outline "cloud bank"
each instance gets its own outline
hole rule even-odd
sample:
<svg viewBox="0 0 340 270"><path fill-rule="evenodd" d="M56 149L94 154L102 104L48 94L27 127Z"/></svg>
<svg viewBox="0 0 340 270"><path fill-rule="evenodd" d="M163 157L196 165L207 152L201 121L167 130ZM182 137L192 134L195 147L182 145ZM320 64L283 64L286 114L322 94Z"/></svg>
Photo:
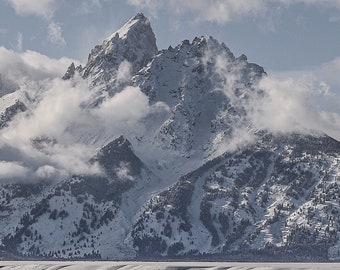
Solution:
<svg viewBox="0 0 340 270"><path fill-rule="evenodd" d="M339 111L335 114L327 110L328 106L322 108L318 105L323 102L327 103L330 93L324 92L321 85L318 86L306 81L290 78L281 78L269 75L263 78L260 82L258 87L265 92L263 99L257 101L254 106L252 117L252 121L257 128L264 129L277 133L292 133L296 132L308 134L327 134L332 136L339 140L340 138L340 126L338 125L340 118ZM337 120L333 121L335 117Z"/></svg>
<svg viewBox="0 0 340 270"><path fill-rule="evenodd" d="M104 93L100 96L101 102L94 106L93 100L98 97L90 83L77 76L72 80L66 81L60 79L72 59L51 59L38 53L30 51L19 53L0 47L0 57L3 61L0 72L7 81L12 81L27 100L28 110L19 114L4 128L0 130L0 181L59 180L74 174L103 174L98 164L89 162L103 144L123 134L128 136L137 132L143 133L143 120L151 113L167 110L159 104L150 106L147 98L138 87L125 86L130 77L131 65L124 61L119 68L116 82L117 94ZM298 132L308 134L329 134L340 141L340 107L335 94L323 83L300 76L296 78L285 78L270 75L266 76L257 83L252 91L240 83L242 76L242 63L230 70L231 63L227 55L212 53L205 58L215 57L215 71L224 83L215 90L222 91L228 96L232 106L236 108L242 107L246 112L247 122L237 122L230 141L216 137L216 145L228 145L223 150L236 150L237 146L253 141L247 130L250 123L255 129L265 129L274 133L287 133ZM324 73L333 77L332 71L340 67L338 58L322 66ZM122 177L128 177L122 165L120 173ZM234 94L237 87L244 95ZM330 101L336 110L329 110Z"/></svg>
<svg viewBox="0 0 340 270"><path fill-rule="evenodd" d="M215 89L221 91L227 96L230 106L238 112L231 115L227 112L223 113L233 125L233 130L232 134L225 137L217 136L213 143L213 147L222 153L225 151L234 151L240 146L252 142L256 137L251 135L253 130L265 130L275 134L290 134L295 133L310 134L318 136L327 134L340 141L340 97L324 82L318 77L309 75L289 76L280 74L280 76L269 74L262 77L259 81L255 81L251 88L244 84L242 80L242 71L244 63L231 63L228 56L221 54L216 55L209 53L205 56L213 57L215 71L219 78L218 81L224 82ZM335 71L338 64L338 58L322 66L323 74L333 77Z"/></svg>
<svg viewBox="0 0 340 270"><path fill-rule="evenodd" d="M97 152L99 147L123 134L127 136L131 133L143 132L143 125L139 122L149 114L165 109L156 105L150 106L147 98L138 87L125 86L126 78L130 78L130 64L124 61L118 71L118 76L116 88L118 92L112 95L107 92L100 94L92 87L91 83L77 75L72 79L67 81L60 79L71 59L51 59L35 52L16 53L0 47L0 57L4 60L5 66L1 70L8 80L13 80L16 84L19 100L25 103L27 110L19 113L5 127L0 130L0 181L15 181L60 180L75 174L90 174L101 175L103 172L98 164L89 162ZM97 105L93 104L94 99L98 98L98 93L101 100ZM15 82L15 78L23 78Z"/></svg>
<svg viewBox="0 0 340 270"><path fill-rule="evenodd" d="M0 88L0 96L18 89L19 85L24 86L25 82L40 81L53 78L60 77L64 74L68 66L73 62L77 63L76 60L64 57L59 59L53 59L34 51L27 51L20 53L14 52L13 50L9 50L4 47L0 46L0 57L1 61L0 70L1 79Z"/></svg>
<svg viewBox="0 0 340 270"><path fill-rule="evenodd" d="M302 82L307 85L311 88L315 89L314 93L319 93L318 105L321 110L332 112L339 113L340 91L340 57L337 57L332 60L318 66L307 68L308 69L270 72L276 77L281 79L290 78Z"/></svg>

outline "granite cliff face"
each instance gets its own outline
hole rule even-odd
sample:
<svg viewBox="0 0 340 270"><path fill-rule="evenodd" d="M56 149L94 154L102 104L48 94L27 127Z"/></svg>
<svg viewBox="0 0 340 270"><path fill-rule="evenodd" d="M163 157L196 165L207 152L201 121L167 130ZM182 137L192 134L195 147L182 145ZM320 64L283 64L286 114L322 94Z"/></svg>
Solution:
<svg viewBox="0 0 340 270"><path fill-rule="evenodd" d="M121 259L185 256L213 256L225 259L232 258L244 259L335 260L340 259L339 220L340 202L339 179L340 143L325 134L319 135L292 133L279 134L257 128L252 121L250 104L262 99L267 94L258 87L258 82L266 75L262 67L248 62L246 56L235 57L225 44L210 37L197 37L191 42L186 40L174 48L158 51L154 34L149 21L143 14L138 14L92 50L84 67L72 64L62 79L76 85L80 80L88 85L90 94L80 105L83 111L92 116L107 102L128 90L146 103L144 114L131 124L128 118L120 117L127 123L120 137L116 133L102 132L101 123L88 123L84 121L77 125L72 124L66 129L76 144L89 145L98 149L86 162L87 166L97 168L96 173L81 173L61 176L55 181L41 179L26 181L6 181L0 185L0 237L1 249L7 258L49 258L72 259L76 258ZM12 129L11 122L24 113L28 117L41 101L28 98L22 88L1 98L1 130ZM32 148L52 155L58 142L55 138L46 137L32 138ZM122 113L113 108L109 117Z"/></svg>

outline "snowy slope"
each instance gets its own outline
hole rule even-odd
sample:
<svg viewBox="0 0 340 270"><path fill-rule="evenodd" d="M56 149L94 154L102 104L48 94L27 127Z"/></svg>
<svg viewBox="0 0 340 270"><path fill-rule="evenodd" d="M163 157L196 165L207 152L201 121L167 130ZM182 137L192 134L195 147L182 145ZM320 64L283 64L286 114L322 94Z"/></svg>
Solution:
<svg viewBox="0 0 340 270"><path fill-rule="evenodd" d="M136 223L132 235L139 250L154 255L174 255L235 252L242 253L251 250L259 250L268 255L274 252L288 258L310 258L327 259L329 255L333 256L339 244L337 234L339 230L339 189L338 176L340 143L328 137L320 138L294 136L276 138L266 135L253 146L216 158L195 171L183 177L175 185L152 198ZM292 250L296 251L294 256L288 257ZM149 232L146 228L152 228Z"/></svg>
<svg viewBox="0 0 340 270"><path fill-rule="evenodd" d="M148 19L139 13L92 50L85 67L70 65L60 85L81 99L72 120L66 113L64 131L68 135L59 142L55 137L29 138L36 151L44 152L46 159L54 166L52 156L67 141L73 146L81 145L90 149L92 154L85 162L87 166L99 169L93 173L90 169L82 173L63 174L56 180L36 178L29 183L4 183L0 185L0 229L1 250L8 256L32 258L61 258L124 259L167 256L204 256L211 255L222 258L248 259L335 260L340 259L339 220L339 163L340 143L326 135L320 136L292 133L278 135L257 128L250 117L249 104L260 101L264 95L257 83L266 75L262 67L248 62L246 56L235 57L225 44L210 37L198 37L191 41L185 40L174 48L158 51L155 37ZM5 131L14 128L10 124L20 112L25 112L24 119L35 113L48 94L54 94L37 86L36 92L23 88L0 98L1 126ZM17 167L33 161L35 167L37 162L37 155L30 158L24 157ZM119 107L119 101L128 97L130 108ZM6 161L13 159L6 156Z"/></svg>
<svg viewBox="0 0 340 270"><path fill-rule="evenodd" d="M157 52L156 40L148 19L143 14L139 13L129 21L119 30L103 41L102 45L98 45L93 49L89 55L87 64L81 71L84 78L90 77L93 83L93 85L105 83L109 85L113 85L113 81L117 79L117 72L120 65L129 62L132 66L132 72L136 72L147 63Z"/></svg>

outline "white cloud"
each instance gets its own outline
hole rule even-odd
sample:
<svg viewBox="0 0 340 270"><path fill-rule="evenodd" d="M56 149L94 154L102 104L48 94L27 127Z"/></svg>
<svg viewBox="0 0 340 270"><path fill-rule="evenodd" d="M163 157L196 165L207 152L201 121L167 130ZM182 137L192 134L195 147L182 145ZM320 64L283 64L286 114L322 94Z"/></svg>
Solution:
<svg viewBox="0 0 340 270"><path fill-rule="evenodd" d="M92 121L94 117L80 105L92 95L85 80L64 81L59 79L73 60L70 58L52 59L33 51L27 51L23 53L19 53L0 47L0 57L1 61L0 70L2 81L8 82L5 87L15 82L15 87L21 87L18 92L28 107L28 111L17 115L10 123L8 127L3 128L0 132L0 149L2 163L0 167L0 173L6 175L9 170L17 168L17 174L9 177L17 180L24 179L60 179L74 173L90 173L101 174L98 164L90 164L89 159L93 157L96 149L85 144L78 144L71 133L72 125L81 125ZM38 143L32 143L38 139Z"/></svg>
<svg viewBox="0 0 340 270"><path fill-rule="evenodd" d="M65 172L59 170L52 166L48 165L39 166L35 173L37 177L41 178L42 179L60 179L67 176L67 174L65 174Z"/></svg>
<svg viewBox="0 0 340 270"><path fill-rule="evenodd" d="M68 175L77 174L100 174L101 170L96 163L92 164L88 162L95 155L96 148L87 145L78 143L71 132L72 130L72 125L81 125L92 119L86 109L81 107L81 103L87 101L91 93L87 87L86 82L82 80L76 81L64 81L60 79L55 79L51 81L41 82L40 87L46 88L40 92L36 98L36 105L27 112L18 115L15 119L11 121L8 127L4 128L0 131L0 135L1 151L17 153L13 157L17 161L25 162L26 166L33 172L36 178L55 178L59 179ZM5 154L2 158L6 160L8 158Z"/></svg>
<svg viewBox="0 0 340 270"><path fill-rule="evenodd" d="M42 17L46 19L50 19L52 18L57 7L57 3L60 1L54 0L41 0L37 1L25 0L4 0L6 1L14 8L15 12L19 15L34 15Z"/></svg>
<svg viewBox="0 0 340 270"><path fill-rule="evenodd" d="M25 167L18 163L14 162L10 162L0 161L0 180L3 180L8 181L13 179L25 177L30 171L29 169Z"/></svg>
<svg viewBox="0 0 340 270"><path fill-rule="evenodd" d="M60 79L54 79L53 81L44 83L39 87L44 87L47 89L36 98L40 101L29 115L19 119L2 134L9 140L20 142L30 143L30 139L41 136L47 136L53 138L66 139L67 133L66 129L72 122L74 118L80 121L83 119L83 112L79 105L87 100L90 94L85 85L79 83L75 88L70 81L64 81Z"/></svg>
<svg viewBox="0 0 340 270"><path fill-rule="evenodd" d="M65 72L68 66L73 62L77 63L77 61L72 59L67 58L53 59L34 51L16 52L12 51L0 46L0 71L2 82L2 86L7 93L16 90L21 84L21 86L27 81L39 81L51 78L61 77Z"/></svg>
<svg viewBox="0 0 340 270"><path fill-rule="evenodd" d="M124 162L120 162L119 166L115 169L115 171L117 175L120 180L126 180L133 181L134 179L131 175L129 169L129 164Z"/></svg>
<svg viewBox="0 0 340 270"><path fill-rule="evenodd" d="M150 12L155 16L158 9L159 9L164 5L166 6L171 1L167 1L166 3L163 2L162 4L160 1L154 0L128 0L128 4L132 5L138 7L136 8L146 9Z"/></svg>
<svg viewBox="0 0 340 270"><path fill-rule="evenodd" d="M49 23L48 30L48 39L50 42L59 46L66 46L66 42L62 35L62 30L61 25L53 21Z"/></svg>
<svg viewBox="0 0 340 270"><path fill-rule="evenodd" d="M104 0L85 0L87 1L82 1L79 7L78 12L82 14L88 14L100 8L101 8L102 4L101 6L102 1L106 1Z"/></svg>
<svg viewBox="0 0 340 270"><path fill-rule="evenodd" d="M51 155L45 155L45 159L39 159L41 165L43 166L50 165L57 169L55 171L50 177L54 177L58 176L56 180L75 174L89 174L102 175L102 170L97 163L90 163L89 161L94 155L96 149L90 146L78 143L70 143L68 144L57 144L53 147Z"/></svg>
<svg viewBox="0 0 340 270"><path fill-rule="evenodd" d="M258 87L263 90L265 94L264 98L261 100L257 100L253 118L254 123L257 128L266 129L275 132L310 132L313 130L318 130L318 126L321 119L317 110L317 107L313 98L313 90L306 85L292 79L280 79L268 76L262 79Z"/></svg>
<svg viewBox="0 0 340 270"><path fill-rule="evenodd" d="M120 64L117 74L117 79L118 83L123 83L128 82L131 78L131 73L132 67L131 63L125 60Z"/></svg>
<svg viewBox="0 0 340 270"><path fill-rule="evenodd" d="M334 89L333 90L338 92L340 95L340 75L339 77L340 71L340 57L338 57L328 62L323 64L320 68L315 68L313 72L314 74L318 76L319 79L325 81L331 85Z"/></svg>
<svg viewBox="0 0 340 270"><path fill-rule="evenodd" d="M340 99L334 96L329 100L330 93L322 89L322 83L319 87L311 82L290 78L284 79L272 76L267 76L261 80L258 87L264 91L264 98L260 100L256 100L251 104L252 110L251 118L256 128L266 129L273 132L286 133L298 132L308 134L328 134L338 140L340 139L340 110L332 113L327 105L333 102L337 103L337 108L340 108ZM323 103L323 108L319 105Z"/></svg>
<svg viewBox="0 0 340 270"><path fill-rule="evenodd" d="M27 16L32 15L40 17L44 19L48 24L47 26L48 30L48 34L47 38L50 43L60 46L65 46L66 42L62 35L62 29L60 24L56 23L53 19L55 12L62 3L62 1L52 0L41 0L37 1L23 0L5 0L8 4L12 6L16 13L21 16ZM99 2L97 1L93 0L89 2Z"/></svg>
<svg viewBox="0 0 340 270"><path fill-rule="evenodd" d="M244 63L240 62L239 64L231 63L227 55L223 54L209 53L203 59L210 57L210 62L215 63L215 71L219 78L224 83L215 89L221 91L228 97L230 106L236 109L238 113L233 116L227 113L223 116L228 118L232 126L233 130L232 134L227 137L218 135L212 145L218 150L229 149L250 142L253 138L248 134L250 126L254 129L267 130L274 133L285 134L294 133L313 134L318 135L323 134L327 134L340 141L340 90L337 94L334 89L330 88L325 79L328 75L328 83L332 78L335 83L339 83L338 75L340 70L340 60L337 58L311 71L301 71L293 77L288 75L287 73L276 76L270 74L265 76L261 79L250 89L242 83L242 71ZM245 117L242 116L245 111ZM238 89L237 93L234 89Z"/></svg>
<svg viewBox="0 0 340 270"><path fill-rule="evenodd" d="M279 0L279 2L289 5L292 5L301 3L307 5L311 5L328 8L333 8L340 9L340 0Z"/></svg>
<svg viewBox="0 0 340 270"><path fill-rule="evenodd" d="M297 70L280 71L276 71L271 72L276 76L281 78L290 77L297 79L304 79L305 83L312 82L314 83L315 87L324 88L325 91L328 87L330 92L333 92L340 95L340 57L337 57L332 60L322 64L319 66L310 67L305 69Z"/></svg>
<svg viewBox="0 0 340 270"><path fill-rule="evenodd" d="M264 11L265 6L262 0L249 0L241 1L235 0L233 1L193 1L189 2L179 1L182 3L186 3L186 8L192 9L191 11L200 13L201 18L198 19L200 20L221 23L225 23L243 16L256 15Z"/></svg>
<svg viewBox="0 0 340 270"><path fill-rule="evenodd" d="M264 17L268 19L268 24L264 28L273 30L272 14L280 10L282 5L291 6L298 4L302 4L324 8L327 9L340 9L340 0L274 0L228 0L224 1L216 0L189 0L185 1L179 0L170 0L163 2L156 0L128 0L128 4L147 11L156 17L159 10L165 11L173 16L174 15L179 16L194 15L196 22L210 22L222 24L248 17L266 16ZM193 18L192 16L188 18Z"/></svg>
<svg viewBox="0 0 340 270"><path fill-rule="evenodd" d="M17 40L16 48L18 51L22 51L23 47L23 38L22 33L18 33Z"/></svg>
<svg viewBox="0 0 340 270"><path fill-rule="evenodd" d="M195 13L198 21L205 21L214 22L222 24L239 18L245 16L250 16L259 14L265 11L266 6L263 0L245 0L241 1L237 0L222 1L214 0L191 0L187 1L177 0L171 0L160 3L160 1L154 0L129 0L128 3L139 8L145 9L149 10L154 15L158 9L162 9L178 15L183 15L186 13Z"/></svg>
<svg viewBox="0 0 340 270"><path fill-rule="evenodd" d="M109 141L123 134L128 135L131 131L139 132L142 126L139 121L150 113L165 109L159 104L150 107L148 99L138 87L126 87L111 97L107 96L102 102L96 106L91 105L93 101L93 93L87 81L77 76L71 80L65 81L58 78L52 79L47 79L48 73L42 75L36 72L42 64L40 60L47 66L55 64L56 60L45 58L37 53L19 54L3 49L10 63L11 56L14 61L13 68L21 67L20 73L25 74L31 73L37 78L42 80L30 82L28 77L19 91L23 92L34 101L26 112L19 114L10 122L8 127L3 128L0 133L0 160L7 162L23 163L28 168L26 177L33 179L61 179L73 174L102 174L101 169L98 164L88 162L98 151L97 146L102 146L103 139ZM121 68L122 81L129 73L129 64L125 63ZM99 145L93 144L92 139L101 141ZM120 175L124 176L125 171L120 169ZM22 65L27 62L31 65Z"/></svg>
<svg viewBox="0 0 340 270"><path fill-rule="evenodd" d="M148 114L150 110L148 98L146 95L144 95L138 87L132 87L128 86L122 91L116 94L111 98L106 99L100 106L92 111L93 115L99 118L102 123L109 134L116 134L117 137L120 133L124 133L132 129L138 129L137 122L142 118Z"/></svg>

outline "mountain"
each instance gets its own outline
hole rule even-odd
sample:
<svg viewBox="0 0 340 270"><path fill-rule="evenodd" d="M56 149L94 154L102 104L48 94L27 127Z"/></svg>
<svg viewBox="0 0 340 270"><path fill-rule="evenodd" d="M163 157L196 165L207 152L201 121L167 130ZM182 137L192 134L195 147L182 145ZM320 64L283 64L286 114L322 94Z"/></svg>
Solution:
<svg viewBox="0 0 340 270"><path fill-rule="evenodd" d="M81 99L75 109L62 117L62 121L51 127L56 132L34 131L23 149L3 142L0 169L11 166L10 177L0 184L0 241L2 258L84 259L146 259L183 257L226 260L288 260L321 261L340 260L339 219L340 197L339 184L340 142L325 134L293 132L280 133L258 128L252 117L254 103L261 104L267 93L258 84L266 75L263 68L248 61L244 54L236 58L226 45L211 37L197 37L192 41L185 40L177 46L159 51L149 20L143 14L139 13L92 50L84 67L71 64L60 82L63 99L56 99L52 90L40 88L30 92L25 87L1 97L1 139L8 139L9 134L17 134L18 123L28 123L41 109L47 100L67 103L67 95L75 95ZM52 111L58 116L61 111Z"/></svg>

